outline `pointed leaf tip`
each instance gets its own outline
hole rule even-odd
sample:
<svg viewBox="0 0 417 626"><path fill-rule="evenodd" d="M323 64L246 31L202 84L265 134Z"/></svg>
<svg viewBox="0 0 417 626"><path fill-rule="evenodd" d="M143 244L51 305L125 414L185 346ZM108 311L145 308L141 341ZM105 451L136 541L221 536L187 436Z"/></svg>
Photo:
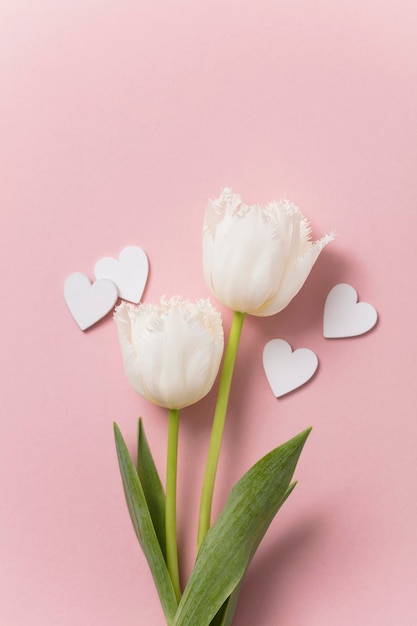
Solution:
<svg viewBox="0 0 417 626"><path fill-rule="evenodd" d="M148 443L141 418L139 418L138 425L137 458L137 470L144 494L164 558L166 558L165 508L165 493Z"/></svg>

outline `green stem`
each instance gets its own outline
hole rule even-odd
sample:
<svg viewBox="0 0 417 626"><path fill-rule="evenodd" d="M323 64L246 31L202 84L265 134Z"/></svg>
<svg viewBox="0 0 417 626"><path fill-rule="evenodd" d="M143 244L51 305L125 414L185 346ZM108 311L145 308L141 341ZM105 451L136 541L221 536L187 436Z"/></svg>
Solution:
<svg viewBox="0 0 417 626"><path fill-rule="evenodd" d="M234 312L228 343L226 349L223 367L220 380L216 407L213 422L212 431L203 484L200 505L200 510L198 532L198 548L199 548L211 525L211 513L215 479L216 475L224 427L235 361L240 337L243 324L245 318L245 314L240 312Z"/></svg>
<svg viewBox="0 0 417 626"><path fill-rule="evenodd" d="M176 497L177 475L178 442L179 422L179 410L175 409L169 409L168 414L168 434L166 488L166 516L165 520L166 534L166 544L167 566L178 602L181 596L181 591L179 577L178 552L177 543L176 514Z"/></svg>

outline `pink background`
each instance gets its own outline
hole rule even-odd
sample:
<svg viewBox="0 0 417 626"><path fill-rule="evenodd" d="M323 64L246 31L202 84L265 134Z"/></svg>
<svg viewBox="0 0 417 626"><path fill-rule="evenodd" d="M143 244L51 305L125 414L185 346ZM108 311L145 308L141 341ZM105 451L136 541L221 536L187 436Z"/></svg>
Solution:
<svg viewBox="0 0 417 626"><path fill-rule="evenodd" d="M339 237L322 255L301 293L282 314L268 319L248 319L243 334L222 454L215 508L218 513L234 481L264 453L311 424L314 428L296 473L299 485L272 525L247 574L236 618L238 626L344 626L376 624L414 626L417 622L416 577L417 550L415 372L417 303L415 293L417 198L417 8L414 0L345 2L327 0L235 1L85 0L1 0L0 5L0 195L2 267L0 497L0 626L163 626L164 620L146 563L137 546L124 503L113 444L112 423L116 419L133 451L137 416L141 413L159 469L165 471L166 414L135 394L124 377L114 323L110 317L86 333L80 332L64 306L63 281L74 270L92 275L95 261L133 243L145 248L152 268L144 299L149 302L176 293L192 299L209 295L201 270L201 223L206 202L228 184L251 204L287 196L310 217L316 237L335 229ZM215 394L182 413L179 478L179 528L184 581L193 564L198 499ZM260 360L264 343L275 336L316 351L321 365L312 383L278 401L272 396ZM349 282L379 311L380 321L372 332L356 339L324 340L321 329L324 298L337 282ZM225 328L230 326L230 313L223 308Z"/></svg>

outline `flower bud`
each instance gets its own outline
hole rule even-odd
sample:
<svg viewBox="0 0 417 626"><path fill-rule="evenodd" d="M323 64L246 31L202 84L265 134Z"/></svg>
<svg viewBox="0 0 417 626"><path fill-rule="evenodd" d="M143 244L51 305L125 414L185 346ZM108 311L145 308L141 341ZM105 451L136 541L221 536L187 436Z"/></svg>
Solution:
<svg viewBox="0 0 417 626"><path fill-rule="evenodd" d="M171 409L179 409L197 402L209 392L215 380L223 353L224 339L220 313L206 300L199 300L194 304L176 297L169 299L162 297L160 304L141 304L137 306L123 302L115 311L114 317L118 330L125 372L130 383L138 393L155 404Z"/></svg>
<svg viewBox="0 0 417 626"><path fill-rule="evenodd" d="M299 291L309 274L322 249L335 237L332 233L315 242L310 240L311 229L307 220L296 206L285 200L270 203L265 207L245 205L237 194L226 187L218 200L209 202L206 212L203 231L203 261L204 277L209 288L219 301L233 310L258 316L270 316L283 309Z"/></svg>

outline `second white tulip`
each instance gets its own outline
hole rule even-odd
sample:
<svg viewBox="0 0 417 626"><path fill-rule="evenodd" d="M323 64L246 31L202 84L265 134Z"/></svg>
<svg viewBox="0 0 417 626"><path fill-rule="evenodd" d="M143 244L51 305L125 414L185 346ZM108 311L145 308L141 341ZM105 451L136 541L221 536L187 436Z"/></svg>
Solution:
<svg viewBox="0 0 417 626"><path fill-rule="evenodd" d="M125 372L129 381L139 394L156 404L169 409L181 409L198 401L210 391L218 372L223 351L224 339L220 313L206 300L198 300L195 304L176 297L169 299L162 298L160 304L142 304L138 306L123 303L116 309L115 316L120 341Z"/></svg>

